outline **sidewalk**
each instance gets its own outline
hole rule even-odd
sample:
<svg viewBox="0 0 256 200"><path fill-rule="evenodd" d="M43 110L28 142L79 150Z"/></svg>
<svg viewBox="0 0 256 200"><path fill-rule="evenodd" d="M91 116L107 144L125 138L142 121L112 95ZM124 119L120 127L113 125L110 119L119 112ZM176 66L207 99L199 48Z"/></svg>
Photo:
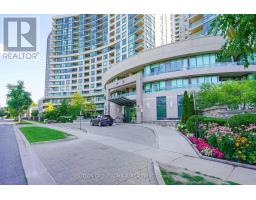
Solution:
<svg viewBox="0 0 256 200"><path fill-rule="evenodd" d="M143 124L138 126L143 126L154 130L157 136L159 145L155 148L118 139L111 137L106 137L88 133L83 132L79 130L72 129L60 127L53 124L51 125L45 125L39 124L42 126L46 126L50 128L54 128L60 130L65 131L76 136L80 139L93 141L108 146L124 151L133 153L152 160L166 165L170 165L176 167L185 168L189 170L217 177L227 181L233 181L242 184L256 184L256 171L240 167L236 167L228 164L220 163L212 161L200 159L194 151L188 142L173 128L164 127L157 125Z"/></svg>

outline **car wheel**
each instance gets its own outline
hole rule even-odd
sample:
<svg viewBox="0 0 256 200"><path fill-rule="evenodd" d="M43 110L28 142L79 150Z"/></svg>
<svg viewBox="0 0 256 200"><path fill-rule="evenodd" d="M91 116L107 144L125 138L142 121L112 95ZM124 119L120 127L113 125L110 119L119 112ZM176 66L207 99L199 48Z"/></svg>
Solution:
<svg viewBox="0 0 256 200"><path fill-rule="evenodd" d="M109 124L109 126L112 126L114 124Z"/></svg>
<svg viewBox="0 0 256 200"><path fill-rule="evenodd" d="M102 127L102 123L100 121L98 124L99 127Z"/></svg>
<svg viewBox="0 0 256 200"><path fill-rule="evenodd" d="M94 123L92 122L89 123L91 124L89 125L94 126Z"/></svg>

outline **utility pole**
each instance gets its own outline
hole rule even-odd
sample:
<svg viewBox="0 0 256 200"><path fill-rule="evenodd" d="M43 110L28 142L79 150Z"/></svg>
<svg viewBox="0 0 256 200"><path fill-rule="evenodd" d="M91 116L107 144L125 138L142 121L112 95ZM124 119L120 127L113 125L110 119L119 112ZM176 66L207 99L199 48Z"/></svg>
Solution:
<svg viewBox="0 0 256 200"><path fill-rule="evenodd" d="M82 110L80 110L80 131L82 129L81 124L81 122Z"/></svg>

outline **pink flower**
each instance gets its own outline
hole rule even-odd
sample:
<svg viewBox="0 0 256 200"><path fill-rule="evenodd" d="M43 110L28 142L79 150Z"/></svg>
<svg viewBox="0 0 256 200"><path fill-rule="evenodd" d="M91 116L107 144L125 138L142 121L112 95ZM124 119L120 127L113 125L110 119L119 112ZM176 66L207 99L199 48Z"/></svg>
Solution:
<svg viewBox="0 0 256 200"><path fill-rule="evenodd" d="M199 142L196 146L197 148L201 153L202 150L206 148L210 148L211 147L208 143L202 142L200 144Z"/></svg>
<svg viewBox="0 0 256 200"><path fill-rule="evenodd" d="M224 156L224 155L221 151L220 152L218 148L212 148L212 152L214 157L219 158L223 158Z"/></svg>

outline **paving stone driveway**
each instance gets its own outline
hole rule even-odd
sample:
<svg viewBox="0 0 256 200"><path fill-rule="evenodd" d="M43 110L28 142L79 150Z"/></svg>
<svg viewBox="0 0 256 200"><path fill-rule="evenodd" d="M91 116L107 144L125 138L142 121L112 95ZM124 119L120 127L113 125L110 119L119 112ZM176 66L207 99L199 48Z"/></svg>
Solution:
<svg viewBox="0 0 256 200"><path fill-rule="evenodd" d="M12 125L4 124L4 122L0 121L3 124L0 124L0 185L3 184L7 185L14 184L20 185L26 184L26 181L24 172L20 157L19 151Z"/></svg>
<svg viewBox="0 0 256 200"><path fill-rule="evenodd" d="M70 141L53 143L43 144L37 144L31 145L52 176L55 180L57 184L88 184L99 185L103 184L106 185L110 184L113 185L120 184L125 185L134 184L138 185L143 184L157 184L153 174L153 170L151 160L145 158L138 155L120 150L95 142L82 139L78 139Z"/></svg>
<svg viewBox="0 0 256 200"><path fill-rule="evenodd" d="M131 142L148 146L152 147L156 147L156 137L153 131L147 128L138 126L122 124L123 125L118 125L114 124L113 126L103 126L105 127L92 126L87 122L82 122L82 128L87 130L90 133L102 136L111 137ZM75 123L69 124L71 123L67 123L65 124L55 124L57 125L55 126L71 128L70 127L79 129L80 125L79 123Z"/></svg>

